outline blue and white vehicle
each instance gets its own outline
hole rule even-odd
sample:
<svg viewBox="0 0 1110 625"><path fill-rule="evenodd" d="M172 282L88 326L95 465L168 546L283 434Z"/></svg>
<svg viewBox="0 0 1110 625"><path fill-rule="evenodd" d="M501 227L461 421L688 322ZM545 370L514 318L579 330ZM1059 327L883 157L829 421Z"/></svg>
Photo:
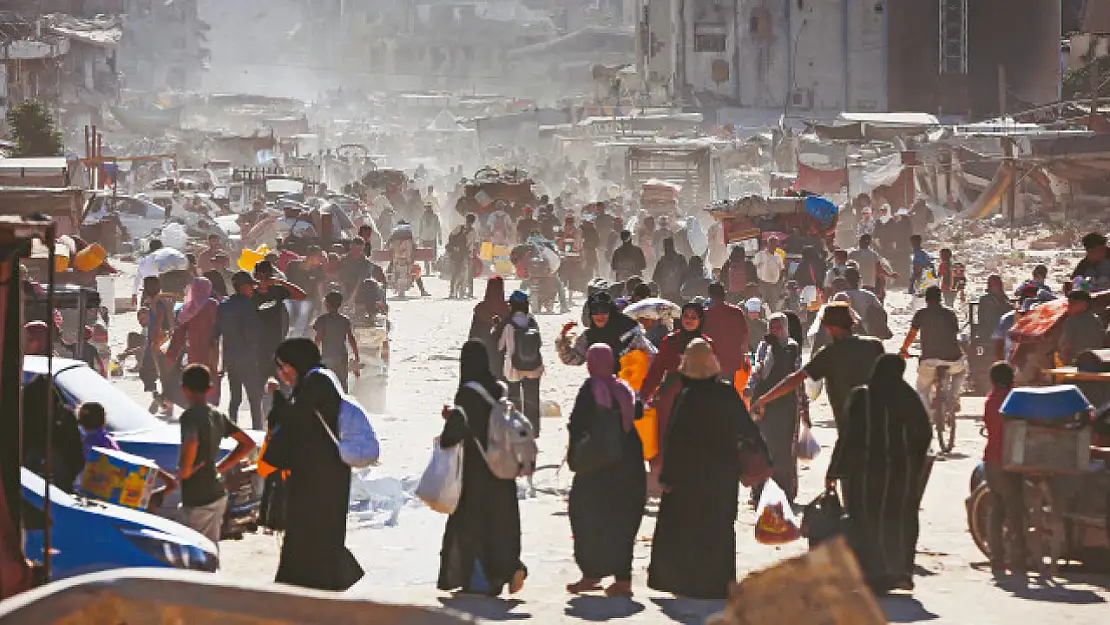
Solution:
<svg viewBox="0 0 1110 625"><path fill-rule="evenodd" d="M125 452L152 460L169 472L176 473L181 439L179 424L161 421L134 401L110 381L101 376L81 361L54 357L53 364L55 385L66 405L74 409L83 402L96 401L105 406L107 414L107 429ZM224 529L224 536L238 536L255 525L262 492L262 480L256 473L257 448L248 458L249 462L223 476L230 495ZM47 358L40 356L25 356L23 370L24 382L47 372ZM180 489L168 495L157 513L163 516L172 516L180 501ZM235 447L235 441L225 439L221 444L222 456L230 453ZM247 431L259 446L263 443L265 434L257 431Z"/></svg>
<svg viewBox="0 0 1110 625"><path fill-rule="evenodd" d="M214 572L219 568L218 547L199 533L180 524L146 512L68 494L52 485L51 492L52 550L51 579L56 580L105 570L134 567L175 568ZM26 556L33 561L42 562L45 520L44 501L46 484L42 478L27 469L21 469Z"/></svg>

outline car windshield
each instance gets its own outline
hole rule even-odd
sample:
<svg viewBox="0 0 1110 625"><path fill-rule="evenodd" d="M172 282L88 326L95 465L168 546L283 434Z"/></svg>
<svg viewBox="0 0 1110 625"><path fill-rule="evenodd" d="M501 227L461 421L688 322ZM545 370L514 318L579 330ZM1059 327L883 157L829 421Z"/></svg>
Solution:
<svg viewBox="0 0 1110 625"><path fill-rule="evenodd" d="M60 371L55 378L56 387L76 405L89 401L99 402L106 407L108 431L115 433L131 433L159 428L165 425L144 409L114 385L87 366L77 366Z"/></svg>

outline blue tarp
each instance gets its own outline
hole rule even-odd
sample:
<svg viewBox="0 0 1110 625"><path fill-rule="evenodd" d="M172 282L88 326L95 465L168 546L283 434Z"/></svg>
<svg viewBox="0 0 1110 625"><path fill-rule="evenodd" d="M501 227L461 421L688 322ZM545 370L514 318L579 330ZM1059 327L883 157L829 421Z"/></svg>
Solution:
<svg viewBox="0 0 1110 625"><path fill-rule="evenodd" d="M820 222L826 228L832 224L838 213L838 207L830 201L821 197L815 196L810 196L805 198L805 209L808 214Z"/></svg>

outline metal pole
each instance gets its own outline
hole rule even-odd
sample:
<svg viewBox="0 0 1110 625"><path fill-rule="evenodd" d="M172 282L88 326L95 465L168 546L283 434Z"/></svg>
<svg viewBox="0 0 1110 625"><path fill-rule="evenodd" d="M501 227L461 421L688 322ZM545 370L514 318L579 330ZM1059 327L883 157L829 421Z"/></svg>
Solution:
<svg viewBox="0 0 1110 625"><path fill-rule="evenodd" d="M45 582L49 582L51 578L52 553L52 517L51 510L53 434L54 416L54 385L53 348L55 324L53 320L55 288L55 244L53 227L48 232L45 243L48 247L47 322L46 340L47 372L46 399L46 415L45 456L43 469L45 485L43 505L44 524L43 533L43 561Z"/></svg>

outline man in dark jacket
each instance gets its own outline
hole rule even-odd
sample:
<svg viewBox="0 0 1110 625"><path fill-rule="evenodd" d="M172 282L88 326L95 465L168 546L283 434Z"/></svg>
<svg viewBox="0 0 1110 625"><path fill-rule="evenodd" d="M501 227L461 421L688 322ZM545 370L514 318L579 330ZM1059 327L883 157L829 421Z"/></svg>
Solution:
<svg viewBox="0 0 1110 625"><path fill-rule="evenodd" d="M613 251L611 265L617 281L627 281L630 277L641 275L647 267L646 259L643 251L632 242L632 233L627 230L622 230L620 234L622 244Z"/></svg>
<svg viewBox="0 0 1110 625"><path fill-rule="evenodd" d="M662 240L664 252L659 259L652 277L653 281L659 284L662 297L677 303L681 298L681 289L688 265L686 258L676 252L674 239L669 237Z"/></svg>

